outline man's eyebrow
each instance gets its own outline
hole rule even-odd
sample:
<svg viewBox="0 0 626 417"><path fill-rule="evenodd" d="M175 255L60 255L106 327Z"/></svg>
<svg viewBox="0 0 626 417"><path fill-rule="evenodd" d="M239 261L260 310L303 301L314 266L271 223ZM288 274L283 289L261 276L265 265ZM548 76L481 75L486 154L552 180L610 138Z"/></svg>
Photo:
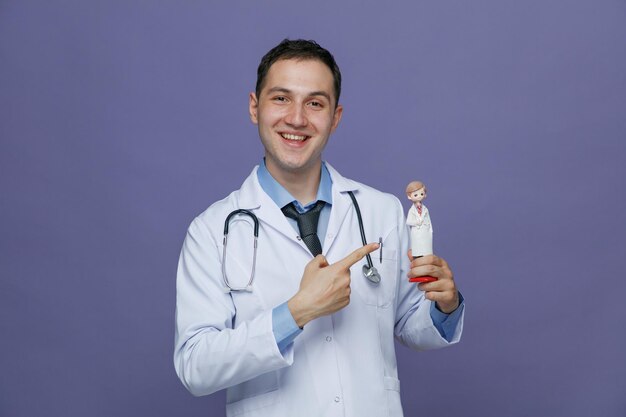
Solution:
<svg viewBox="0 0 626 417"><path fill-rule="evenodd" d="M330 95L326 92L322 90L318 91L314 91L308 94L308 98L309 97L321 96L325 98L329 101L331 101L331 99ZM291 94L292 92L293 91L283 87L273 87L268 90L268 93L280 93Z"/></svg>
<svg viewBox="0 0 626 417"><path fill-rule="evenodd" d="M286 94L291 93L291 90L287 89L283 87L273 87L268 90L268 93L273 93L277 92L286 93Z"/></svg>
<svg viewBox="0 0 626 417"><path fill-rule="evenodd" d="M311 93L310 92L309 96L321 96L325 97L328 101L331 101L331 97L330 96L327 92L323 91L315 91Z"/></svg>

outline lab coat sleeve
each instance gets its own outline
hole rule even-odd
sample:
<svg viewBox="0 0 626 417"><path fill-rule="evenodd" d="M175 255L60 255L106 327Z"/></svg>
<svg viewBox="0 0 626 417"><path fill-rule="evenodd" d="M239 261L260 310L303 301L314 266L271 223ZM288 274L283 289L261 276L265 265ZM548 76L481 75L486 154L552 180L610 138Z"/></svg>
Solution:
<svg viewBox="0 0 626 417"><path fill-rule="evenodd" d="M206 395L289 365L293 362L293 346L280 353L272 328L272 309L263 311L251 320L238 323L236 328L232 328L236 310L230 294L225 292L221 274L220 251L215 237L200 217L190 225L180 256L177 274L176 325L174 361L176 371L183 384L194 396Z"/></svg>
<svg viewBox="0 0 626 417"><path fill-rule="evenodd" d="M407 214L407 216L406 225L411 226L418 226L419 222L418 223L417 211L414 206L412 204Z"/></svg>
<svg viewBox="0 0 626 417"><path fill-rule="evenodd" d="M399 268L396 302L396 311L394 332L397 339L406 346L416 350L424 350L440 348L459 342L463 328L464 310L464 303L460 308L460 316L456 325L449 336L449 341L444 338L433 324L430 312L432 302L424 297L424 293L418 289L416 284L408 282L407 276L409 264L407 255L409 244L408 231L403 218L402 206L398 206L398 223L401 253L398 257Z"/></svg>

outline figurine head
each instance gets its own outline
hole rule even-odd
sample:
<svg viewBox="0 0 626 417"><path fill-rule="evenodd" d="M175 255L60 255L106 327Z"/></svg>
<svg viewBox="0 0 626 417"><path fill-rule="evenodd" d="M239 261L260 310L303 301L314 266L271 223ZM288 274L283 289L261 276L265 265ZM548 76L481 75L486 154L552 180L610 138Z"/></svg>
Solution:
<svg viewBox="0 0 626 417"><path fill-rule="evenodd" d="M406 192L408 199L415 203L421 202L427 195L427 191L426 187L422 182L418 181L413 181L408 184L406 188Z"/></svg>

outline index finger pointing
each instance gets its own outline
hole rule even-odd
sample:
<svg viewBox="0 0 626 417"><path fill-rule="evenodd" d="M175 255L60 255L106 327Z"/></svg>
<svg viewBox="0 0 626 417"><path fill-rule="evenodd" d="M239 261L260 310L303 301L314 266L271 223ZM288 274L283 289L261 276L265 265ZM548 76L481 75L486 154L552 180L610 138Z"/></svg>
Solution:
<svg viewBox="0 0 626 417"><path fill-rule="evenodd" d="M368 254L374 251L379 248L379 243L371 243L357 249L341 260L333 264L338 266L336 267L348 269L353 265L359 261Z"/></svg>

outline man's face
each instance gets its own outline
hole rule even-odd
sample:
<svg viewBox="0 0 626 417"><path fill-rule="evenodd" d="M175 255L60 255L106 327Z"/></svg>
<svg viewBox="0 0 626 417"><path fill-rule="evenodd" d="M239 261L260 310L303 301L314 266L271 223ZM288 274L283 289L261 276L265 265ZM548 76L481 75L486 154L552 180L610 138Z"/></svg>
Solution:
<svg viewBox="0 0 626 417"><path fill-rule="evenodd" d="M421 202L426 196L426 192L424 188L419 189L408 194L408 198L414 203Z"/></svg>
<svg viewBox="0 0 626 417"><path fill-rule="evenodd" d="M335 106L332 73L326 65L316 60L279 60L272 65L267 74L259 97L254 93L250 93L249 109L252 122L258 125L259 134L265 150L266 164L272 175L288 174L307 174L315 172L321 162L321 155L330 135L336 128L341 118L342 106Z"/></svg>

